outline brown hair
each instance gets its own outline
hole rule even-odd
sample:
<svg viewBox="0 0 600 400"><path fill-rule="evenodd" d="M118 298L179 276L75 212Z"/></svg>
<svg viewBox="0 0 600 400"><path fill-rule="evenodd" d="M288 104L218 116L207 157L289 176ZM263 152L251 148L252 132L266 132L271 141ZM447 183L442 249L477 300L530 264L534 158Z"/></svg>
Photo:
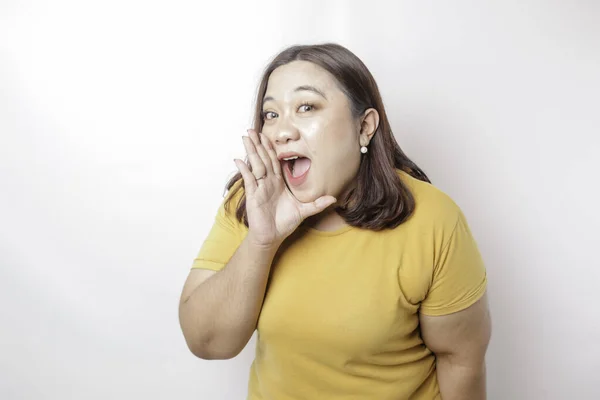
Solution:
<svg viewBox="0 0 600 400"><path fill-rule="evenodd" d="M374 108L380 115L379 125L369 145L369 151L362 156L355 186L345 199L340 199L336 211L349 225L366 229L377 230L396 227L408 219L415 209L415 200L408 188L401 180L396 170L399 169L422 181L430 182L425 173L404 154L394 137L387 117L378 87L371 73L360 59L350 51L341 45L329 43L327 44L295 46L289 47L276 56L264 71L257 93L254 115L254 131L261 132L263 125L262 101L265 95L270 74L277 68L296 60L312 62L324 69L334 76L340 88L348 97L353 117L358 118L369 108ZM234 185L242 178L239 172L227 182L226 189L231 191L225 205L227 210L235 193L239 190L243 190L243 185ZM236 215L238 220L248 226L245 203L245 193L237 204Z"/></svg>

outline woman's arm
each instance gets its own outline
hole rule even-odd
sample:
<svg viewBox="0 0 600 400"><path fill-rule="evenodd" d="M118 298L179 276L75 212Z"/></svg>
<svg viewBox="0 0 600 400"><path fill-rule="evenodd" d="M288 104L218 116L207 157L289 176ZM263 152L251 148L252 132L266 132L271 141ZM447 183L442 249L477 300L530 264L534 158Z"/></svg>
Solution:
<svg viewBox="0 0 600 400"><path fill-rule="evenodd" d="M219 272L197 269L191 271L183 288L179 309L180 324L189 349L198 357L205 359L228 359L236 356L245 346L254 332L264 297L270 267L278 247L255 245L250 235L244 240L225 267Z"/></svg>
<svg viewBox="0 0 600 400"><path fill-rule="evenodd" d="M420 323L423 340L428 348L435 353L437 374L442 400L486 400L485 355L491 334L491 323L486 294L480 300L465 310L443 316L432 316L420 315Z"/></svg>
<svg viewBox="0 0 600 400"><path fill-rule="evenodd" d="M249 135L243 138L244 144L252 169L241 160L234 160L243 178L248 224L248 233L222 270L218 272L195 270L190 273L183 290L179 310L181 328L189 348L198 357L208 359L224 359L234 357L245 347L255 328L264 297L271 264L280 245L306 218L321 212L336 202L333 196L322 196L312 202L302 204L288 189L283 178L280 162L272 145L266 136L250 130ZM217 229L215 236L212 240L219 241L237 240L226 230ZM219 215L223 225L236 216Z"/></svg>

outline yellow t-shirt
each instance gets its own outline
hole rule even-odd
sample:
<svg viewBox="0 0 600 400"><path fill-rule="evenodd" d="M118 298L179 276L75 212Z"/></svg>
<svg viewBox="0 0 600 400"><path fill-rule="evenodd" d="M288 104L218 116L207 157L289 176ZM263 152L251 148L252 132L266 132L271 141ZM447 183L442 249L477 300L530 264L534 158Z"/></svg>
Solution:
<svg viewBox="0 0 600 400"><path fill-rule="evenodd" d="M258 322L258 336L255 359L251 367L248 390L248 400L351 399L362 400L439 399L434 354L424 345L419 332L419 313L436 316L452 313L469 307L484 295L487 281L483 262L463 214L451 198L431 185L399 172L416 199L416 210L408 221L394 229L378 232L350 227L331 232L318 231L301 225L283 244L274 260L264 303ZM214 224L192 267L219 270L226 264L247 233L247 228L235 220L235 201L227 214L221 205Z"/></svg>

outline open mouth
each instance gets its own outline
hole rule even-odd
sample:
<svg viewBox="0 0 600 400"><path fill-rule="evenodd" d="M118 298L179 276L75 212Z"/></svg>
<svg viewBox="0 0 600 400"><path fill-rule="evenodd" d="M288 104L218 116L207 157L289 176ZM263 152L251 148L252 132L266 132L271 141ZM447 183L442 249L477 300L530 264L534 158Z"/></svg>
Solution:
<svg viewBox="0 0 600 400"><path fill-rule="evenodd" d="M311 165L311 161L309 158L297 156L292 157L283 159L284 167L292 178L297 178L303 176L309 170Z"/></svg>

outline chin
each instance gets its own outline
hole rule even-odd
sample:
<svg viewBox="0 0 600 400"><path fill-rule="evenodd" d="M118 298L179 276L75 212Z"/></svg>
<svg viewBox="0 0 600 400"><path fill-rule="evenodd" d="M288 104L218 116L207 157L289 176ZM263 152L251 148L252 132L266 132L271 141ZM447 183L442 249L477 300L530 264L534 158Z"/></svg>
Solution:
<svg viewBox="0 0 600 400"><path fill-rule="evenodd" d="M315 190L310 188L294 188L289 186L290 191L298 201L305 203L313 202L318 198L322 196L322 195L315 193Z"/></svg>
<svg viewBox="0 0 600 400"><path fill-rule="evenodd" d="M315 195L309 192L295 191L291 191L294 195L300 202L307 203L315 201L318 198L322 196Z"/></svg>

